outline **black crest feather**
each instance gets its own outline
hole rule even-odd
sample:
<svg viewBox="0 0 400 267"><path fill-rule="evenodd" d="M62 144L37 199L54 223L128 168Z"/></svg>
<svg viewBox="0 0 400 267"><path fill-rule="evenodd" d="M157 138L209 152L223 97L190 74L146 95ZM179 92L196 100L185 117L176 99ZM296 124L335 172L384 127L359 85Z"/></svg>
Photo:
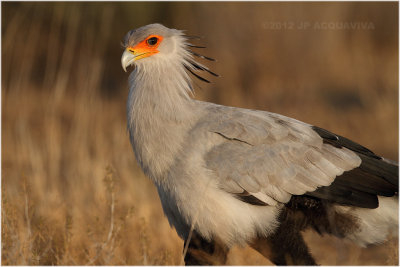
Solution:
<svg viewBox="0 0 400 267"><path fill-rule="evenodd" d="M214 72L210 70L206 67L192 59L188 59L186 65L185 63L185 68L194 76L201 81L208 83L210 83L210 81L195 72L197 71L203 71L208 73L216 77L220 76ZM186 47L187 52L196 57L197 57L211 61L215 61L215 59L199 54L191 50L191 48L205 48L207 47L197 45L189 44L191 43L186 43L187 49ZM186 38L191 39L199 39L202 37L194 36L185 36Z"/></svg>

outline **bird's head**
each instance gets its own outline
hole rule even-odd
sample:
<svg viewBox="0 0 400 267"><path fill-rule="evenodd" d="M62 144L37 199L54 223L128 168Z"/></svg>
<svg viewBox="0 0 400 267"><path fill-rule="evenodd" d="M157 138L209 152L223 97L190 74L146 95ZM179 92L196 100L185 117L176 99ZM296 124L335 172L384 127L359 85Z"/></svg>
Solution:
<svg viewBox="0 0 400 267"><path fill-rule="evenodd" d="M124 38L124 44L125 50L122 55L121 62L122 66L125 71L128 66L136 64L138 60L156 60L162 58L174 57L179 49L177 49L183 41L183 35L181 31L173 29L170 29L160 24L150 24L134 30L129 31Z"/></svg>
<svg viewBox="0 0 400 267"><path fill-rule="evenodd" d="M203 81L208 82L207 80L195 73L195 71L205 71L215 76L219 76L212 72L206 67L193 59L194 56L213 61L213 59L200 55L192 51L190 48L204 48L204 47L193 45L187 42L188 39L197 37L186 36L182 31L168 28L160 24L150 24L130 31L126 35L124 39L123 45L125 49L122 55L121 60L122 67L125 71L129 66L133 65L137 66L142 65L150 65L155 64L160 65L159 62L167 62L170 68L174 62L185 68L196 77Z"/></svg>

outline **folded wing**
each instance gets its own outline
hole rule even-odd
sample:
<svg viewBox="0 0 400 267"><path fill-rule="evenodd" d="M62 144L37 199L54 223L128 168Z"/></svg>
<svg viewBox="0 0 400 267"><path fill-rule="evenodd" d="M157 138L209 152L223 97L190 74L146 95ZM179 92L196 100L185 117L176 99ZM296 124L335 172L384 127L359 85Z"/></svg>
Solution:
<svg viewBox="0 0 400 267"><path fill-rule="evenodd" d="M206 166L216 173L220 187L240 199L254 205L275 205L279 203L287 203L293 195L307 195L344 204L373 208L378 206L377 195L391 196L398 190L395 184L397 172L396 167L387 167L395 165L387 163L367 149L348 140L316 127L273 113L217 106L210 107L207 126L208 130L223 137L225 141L217 145L205 155Z"/></svg>

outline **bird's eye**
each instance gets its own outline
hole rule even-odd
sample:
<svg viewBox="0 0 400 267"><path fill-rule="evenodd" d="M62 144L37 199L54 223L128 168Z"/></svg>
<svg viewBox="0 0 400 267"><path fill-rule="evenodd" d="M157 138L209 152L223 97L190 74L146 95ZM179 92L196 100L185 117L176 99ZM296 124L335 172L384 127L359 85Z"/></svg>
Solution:
<svg viewBox="0 0 400 267"><path fill-rule="evenodd" d="M151 46L153 46L157 44L158 40L158 38L156 37L151 37L153 38L150 38L147 40L147 44Z"/></svg>

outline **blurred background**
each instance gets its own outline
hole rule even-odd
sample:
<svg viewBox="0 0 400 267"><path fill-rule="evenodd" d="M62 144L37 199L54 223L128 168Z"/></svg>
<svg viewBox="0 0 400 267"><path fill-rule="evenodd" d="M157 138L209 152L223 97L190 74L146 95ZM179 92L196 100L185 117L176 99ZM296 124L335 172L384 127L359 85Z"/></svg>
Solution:
<svg viewBox="0 0 400 267"><path fill-rule="evenodd" d="M125 105L128 93L127 78L120 65L123 36L131 29L156 22L204 37L195 44L208 46L202 53L218 60L205 63L222 77L211 78L211 85L196 81L196 98L222 104L276 112L322 127L358 142L385 157L398 161L398 2L324 2L294 3L274 2L232 3L166 2L102 3L62 2L2 2L2 92L2 265L83 265L87 264L126 265L181 264L182 243L163 215L157 192L152 184L142 173L135 161L126 130ZM389 243L364 249L328 236L323 237L308 231L303 234L319 264L398 265L398 239L392 239ZM271 263L249 248L234 248L230 253L228 263L232 265L267 265Z"/></svg>

